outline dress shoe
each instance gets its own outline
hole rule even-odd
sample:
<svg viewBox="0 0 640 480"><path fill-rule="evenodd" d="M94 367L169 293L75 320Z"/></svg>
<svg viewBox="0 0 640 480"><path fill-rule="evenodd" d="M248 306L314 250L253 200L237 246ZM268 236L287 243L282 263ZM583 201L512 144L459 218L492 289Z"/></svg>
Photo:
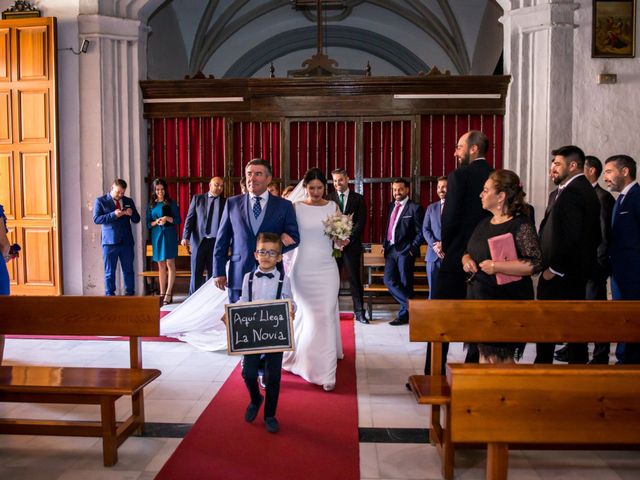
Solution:
<svg viewBox="0 0 640 480"><path fill-rule="evenodd" d="M588 362L589 365L608 365L608 358L606 359L602 358L594 358L589 361Z"/></svg>
<svg viewBox="0 0 640 480"><path fill-rule="evenodd" d="M264 398L265 397L260 396L260 402L256 405L252 403L250 403L246 410L245 415L245 421L250 423L254 421L263 402Z"/></svg>
<svg viewBox="0 0 640 480"><path fill-rule="evenodd" d="M412 389L410 383L406 382L408 383L405 383L405 387L408 391L412 391Z"/></svg>
<svg viewBox="0 0 640 480"><path fill-rule="evenodd" d="M396 326L401 325L408 324L408 318L401 318L399 317L389 322L389 325Z"/></svg>
<svg viewBox="0 0 640 480"><path fill-rule="evenodd" d="M265 421L265 425L266 429L269 433L277 433L279 430L279 425L277 419L274 417L266 417L264 421Z"/></svg>
<svg viewBox="0 0 640 480"><path fill-rule="evenodd" d="M356 320L361 323L365 324L369 324L370 323L369 319L367 319L364 313L365 312L355 312L354 315L355 320Z"/></svg>
<svg viewBox="0 0 640 480"><path fill-rule="evenodd" d="M335 384L324 384L323 386L323 390L329 392L329 391L333 391L335 388Z"/></svg>

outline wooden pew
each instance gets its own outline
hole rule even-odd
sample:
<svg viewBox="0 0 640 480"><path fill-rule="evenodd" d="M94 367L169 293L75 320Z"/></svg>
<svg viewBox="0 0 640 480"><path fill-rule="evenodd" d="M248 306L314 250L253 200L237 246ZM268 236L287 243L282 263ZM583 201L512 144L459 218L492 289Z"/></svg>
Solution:
<svg viewBox="0 0 640 480"><path fill-rule="evenodd" d="M385 261L382 246L381 244L370 244L365 250L363 254L363 266L365 270L366 279L363 288L363 293L367 304L368 318L372 318L373 298L382 298L391 296L383 282L383 278ZM423 297L427 296L429 291L426 278L425 264L426 245L421 245L420 257L416 259L415 266L415 273L414 289L415 293Z"/></svg>
<svg viewBox="0 0 640 480"><path fill-rule="evenodd" d="M637 447L640 443L640 366L556 365L474 365L450 364L447 371L451 389L450 413L451 439L454 443L480 443L488 445L487 452L486 478L492 480L506 480L508 475L508 449L510 445L531 445L542 447L571 445L588 449L603 446L610 447L613 442L622 448L626 445Z"/></svg>
<svg viewBox="0 0 640 480"><path fill-rule="evenodd" d="M449 407L451 395L450 386L445 376L440 375L442 342L549 342L553 343L570 342L640 342L640 301L532 301L410 300L409 305L410 341L431 343L432 352L430 370L430 375L413 375L408 380L419 404L431 404L430 441L436 445L441 456L443 477L448 480L453 478L454 448L451 438ZM444 415L444 422L441 421L441 410Z"/></svg>
<svg viewBox="0 0 640 480"><path fill-rule="evenodd" d="M143 388L161 374L158 369L142 369L141 336L159 336L159 305L156 297L38 297L0 296L0 333L14 335L113 336L129 336L130 368L106 368L35 366L0 366L0 402L83 404L100 405L101 421L73 421L0 418L0 434L91 436L102 436L104 466L113 466L117 461L117 448L133 433L141 434L144 426L144 407ZM115 401L123 395L131 396L133 414L123 422L116 422Z"/></svg>
<svg viewBox="0 0 640 480"><path fill-rule="evenodd" d="M155 280L159 277L159 273L157 269L154 270L152 258L153 256L153 250L152 245L148 244L146 246L146 270L137 274L145 279L145 293L150 295L157 291L155 287ZM185 247L180 244L178 246L178 256L176 260L176 278L190 278L191 274L190 267L190 253Z"/></svg>

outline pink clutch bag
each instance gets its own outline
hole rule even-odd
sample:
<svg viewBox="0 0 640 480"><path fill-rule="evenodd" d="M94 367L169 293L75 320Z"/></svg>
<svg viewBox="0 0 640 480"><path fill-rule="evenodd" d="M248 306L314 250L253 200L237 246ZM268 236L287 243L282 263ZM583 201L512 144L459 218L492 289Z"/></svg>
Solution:
<svg viewBox="0 0 640 480"><path fill-rule="evenodd" d="M518 260L514 239L512 233L507 233L505 234L489 238L488 241L491 257L493 261L499 261ZM521 279L521 276L509 275L501 273L496 273L496 280L498 285L504 285Z"/></svg>

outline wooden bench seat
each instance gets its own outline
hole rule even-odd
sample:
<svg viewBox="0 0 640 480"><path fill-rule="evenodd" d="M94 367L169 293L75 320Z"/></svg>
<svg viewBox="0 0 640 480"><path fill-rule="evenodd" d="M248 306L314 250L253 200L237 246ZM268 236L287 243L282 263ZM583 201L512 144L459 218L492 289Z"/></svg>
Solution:
<svg viewBox="0 0 640 480"><path fill-rule="evenodd" d="M0 402L38 403L91 404L100 406L100 421L67 421L59 419L36 420L11 418L0 418L0 434L92 436L103 437L103 465L111 466L117 463L117 449L132 433L142 434L144 423L144 409L143 388L161 374L158 369L142 369L141 336L159 336L159 305L157 299L149 297L0 297L0 333L16 335L111 336L129 336L130 368L33 366L0 366ZM124 395L131 396L132 414L123 422L116 421L115 401ZM0 361L4 351L0 347Z"/></svg>
<svg viewBox="0 0 640 480"><path fill-rule="evenodd" d="M466 443L487 444L486 478L490 480L506 480L508 475L508 450L510 446L563 447L568 445L590 449L615 444L621 448L640 447L640 366L560 365L468 365L452 364L447 366L451 388L450 416L451 441L457 444Z"/></svg>
<svg viewBox="0 0 640 480"><path fill-rule="evenodd" d="M153 253L153 249L151 244L147 244L145 249L146 263L147 269L137 274L145 280L145 294L150 295L157 291L156 286L156 281L159 277L159 272L156 268L154 271L154 265L152 261ZM188 249L180 244L178 246L178 256L176 259L176 264L177 268L176 275L177 278L190 278L191 274L190 267L190 254Z"/></svg>
<svg viewBox="0 0 640 480"><path fill-rule="evenodd" d="M430 375L413 375L408 380L419 403L431 405L430 440L437 447L442 459L442 472L445 479L453 479L454 455L456 441L452 441L450 423L454 414L450 402L446 400L446 390L442 384L441 367L442 342L548 342L552 343L571 342L640 342L640 301L545 301L409 300L409 324L410 340L414 342L430 342L432 350ZM441 411L444 415L444 426L441 420ZM524 365L515 365L516 370ZM616 365L607 368L615 369Z"/></svg>

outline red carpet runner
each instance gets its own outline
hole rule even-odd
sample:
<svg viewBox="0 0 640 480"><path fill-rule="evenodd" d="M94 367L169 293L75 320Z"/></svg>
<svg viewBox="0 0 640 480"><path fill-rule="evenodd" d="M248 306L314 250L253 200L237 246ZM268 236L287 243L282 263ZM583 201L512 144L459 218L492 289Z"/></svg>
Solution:
<svg viewBox="0 0 640 480"><path fill-rule="evenodd" d="M359 480L358 413L357 408L354 329L352 314L341 318L341 329L345 359L338 362L336 390L325 393L320 386L309 384L297 376L283 372L277 416L281 430L276 434L269 434L264 427L262 408L257 419L251 424L244 422L244 414L249 398L238 366L233 372L162 469L155 479L164 480L188 479L261 480L302 480L326 479Z"/></svg>

